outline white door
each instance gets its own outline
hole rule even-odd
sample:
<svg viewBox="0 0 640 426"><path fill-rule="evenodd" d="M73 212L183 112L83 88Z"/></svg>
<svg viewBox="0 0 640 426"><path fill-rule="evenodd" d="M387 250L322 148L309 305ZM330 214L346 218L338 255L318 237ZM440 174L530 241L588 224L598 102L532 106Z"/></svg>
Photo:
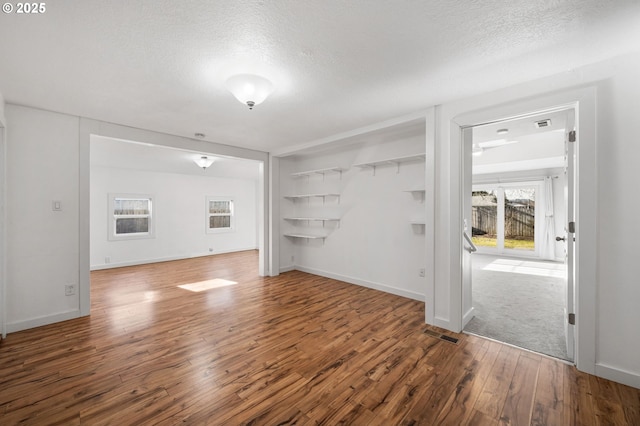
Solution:
<svg viewBox="0 0 640 426"><path fill-rule="evenodd" d="M556 240L565 240L566 254L565 259L567 274L567 295L565 313L565 332L567 352L569 359L573 360L575 355L575 317L570 322L569 318L575 313L575 232L575 183L576 185L575 173L575 110L572 109L568 111L565 144L565 203L566 215L565 234L557 237Z"/></svg>

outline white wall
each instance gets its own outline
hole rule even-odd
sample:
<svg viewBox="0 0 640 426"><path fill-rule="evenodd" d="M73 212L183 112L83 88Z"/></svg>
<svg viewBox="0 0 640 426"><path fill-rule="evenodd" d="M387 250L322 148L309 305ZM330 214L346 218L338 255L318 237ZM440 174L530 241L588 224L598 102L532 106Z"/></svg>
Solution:
<svg viewBox="0 0 640 426"><path fill-rule="evenodd" d="M8 104L5 109L7 130L5 143L7 148L6 215L6 324L8 333L90 314L90 191L89 148L91 135L95 134L201 152L266 162L268 158L266 153L174 136L31 108ZM76 295L65 296L64 287L67 283L76 285ZM54 212L51 205L54 200L62 202L62 211ZM268 232L268 221L262 217L260 234ZM268 256L269 247L265 245L260 256ZM262 189L268 198L268 188L265 184ZM265 172L270 173L266 164Z"/></svg>
<svg viewBox="0 0 640 426"><path fill-rule="evenodd" d="M579 93L573 88L596 87L596 116L585 121L583 111L579 111L579 119L596 129L597 159L596 182L590 182L580 190L595 195L597 225L586 222L577 225L582 237L594 241L594 259L583 259L593 271L593 276L581 277L585 281L594 280L594 312L586 305L582 318L578 317L578 327L594 323L594 342L587 336L586 346L592 346L593 359L587 359L583 369L640 388L640 334L638 330L640 315L637 303L640 298L640 288L636 263L635 239L632 229L634 220L630 213L640 210L640 198L634 195L640 175L636 160L640 157L640 144L634 140L640 132L640 123L635 116L640 109L640 87L637 83L637 77L640 73L640 52L540 80L480 96L439 106L438 136L436 144L437 188L432 202L435 210L437 234L434 243L440 250L427 253L435 257L436 270L432 290L436 296L434 309L445 321L438 324L446 326L446 321L456 321L454 309L459 303L459 266L455 266L458 249L453 238L459 220L455 198L460 191L459 172L460 147L451 144L455 117L492 107L505 109L511 103L521 101L533 104L536 97L544 95L550 98L559 98L564 93ZM594 152L587 152L578 145L580 158L590 158ZM585 295L581 291L578 295L580 301ZM584 339L578 344L585 345Z"/></svg>
<svg viewBox="0 0 640 426"><path fill-rule="evenodd" d="M91 268L96 269L191 257L257 248L257 180L221 178L170 173L128 170L93 166L91 172ZM117 241L108 241L108 193L150 194L154 196L155 238ZM234 231L211 234L205 233L205 200L206 196L228 196L234 199L236 218ZM109 264L104 263L106 256L110 258Z"/></svg>
<svg viewBox="0 0 640 426"><path fill-rule="evenodd" d="M640 54L623 58L614 63L615 71L612 77L598 85L598 183L597 187L598 201L598 227L597 231L598 246L597 279L598 283L597 296L597 371L615 380L624 381L640 388L640 310L637 305L640 300L640 274L638 270L637 234L633 226L637 221L633 213L640 211L640 199L637 195L640 178L638 163L640 156L640 120L636 119L640 108L640 86L637 79L640 74ZM633 382L629 381L629 375L633 376Z"/></svg>
<svg viewBox="0 0 640 426"><path fill-rule="evenodd" d="M11 105L7 105L7 280L6 304L7 326L9 332L77 316L79 307L78 292L73 296L65 296L64 285L72 284L79 288L79 235L78 172L79 142L78 129L80 119L76 117ZM61 201L62 211L52 211L53 200Z"/></svg>
<svg viewBox="0 0 640 426"><path fill-rule="evenodd" d="M281 270L298 269L424 301L424 278L419 276L419 270L425 267L425 245L424 228L410 225L410 219L424 218L424 204L405 190L424 186L424 162L403 163L398 173L396 166L388 165L378 167L374 175L372 170L351 167L355 164L420 153L424 153L424 134L405 139L390 140L372 145L347 147L336 152L280 159L281 195L336 192L341 194L339 202L333 198L292 201L282 198L280 204L281 216L321 216L342 218L339 224L328 222L324 226L319 222L296 224L286 220L280 222L282 234L295 230L328 235L325 241L297 239L281 236ZM349 169L341 174L313 175L309 177L291 178L290 173L336 166Z"/></svg>

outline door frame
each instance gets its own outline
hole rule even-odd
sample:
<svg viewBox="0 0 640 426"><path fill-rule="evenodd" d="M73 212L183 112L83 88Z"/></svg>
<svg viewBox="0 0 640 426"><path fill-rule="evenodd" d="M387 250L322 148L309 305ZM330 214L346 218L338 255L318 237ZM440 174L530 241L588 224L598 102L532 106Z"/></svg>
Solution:
<svg viewBox="0 0 640 426"><path fill-rule="evenodd" d="M6 268L6 125L6 121L2 114L3 99L0 95L0 340L5 339L7 334L6 321L6 283L7 279Z"/></svg>
<svg viewBox="0 0 640 426"><path fill-rule="evenodd" d="M469 101L466 108L461 104L439 107L436 115L434 144L430 147L427 139L427 151L435 152L427 166L435 170L433 182L429 181L432 175L427 175L427 187L434 187L434 198L427 206L428 212L434 220L433 241L427 241L428 253L434 257L433 279L427 283L426 322L457 332L462 330L464 312L463 277L462 271L463 257L463 223L464 171L465 157L470 154L463 144L463 128L529 115L533 112L575 108L578 139L576 150L576 174L579 184L576 194L576 306L576 350L574 362L581 371L595 374L596 330L596 290L597 196L593 190L597 185L596 156L596 86L588 86L514 101L504 104L492 104L488 99L484 105Z"/></svg>
<svg viewBox="0 0 640 426"><path fill-rule="evenodd" d="M272 274L273 266L270 262L274 259L270 253L272 245L270 238L271 231L268 201L270 197L270 155L263 152L187 138L146 130L133 128L81 117L79 130L80 136L80 168L79 172L80 190L79 202L80 208L79 303L79 310L80 316L87 316L91 314L90 248L90 149L92 135L98 135L111 138L173 148L192 150L191 151L258 161L260 165L260 175L258 181L257 195L258 199L258 247L259 253L258 270L259 276L268 276Z"/></svg>

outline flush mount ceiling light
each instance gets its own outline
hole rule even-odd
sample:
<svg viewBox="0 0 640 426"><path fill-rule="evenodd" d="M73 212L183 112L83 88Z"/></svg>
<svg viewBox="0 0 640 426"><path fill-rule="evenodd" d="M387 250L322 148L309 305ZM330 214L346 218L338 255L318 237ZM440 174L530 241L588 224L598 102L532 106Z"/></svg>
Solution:
<svg viewBox="0 0 640 426"><path fill-rule="evenodd" d="M226 82L227 89L242 103L248 105L250 110L256 105L261 103L273 92L274 88L273 84L265 78L257 75L249 74L239 74L229 78Z"/></svg>
<svg viewBox="0 0 640 426"><path fill-rule="evenodd" d="M203 155L203 156L194 160L195 163L204 170L213 164L214 160L214 158L208 157Z"/></svg>

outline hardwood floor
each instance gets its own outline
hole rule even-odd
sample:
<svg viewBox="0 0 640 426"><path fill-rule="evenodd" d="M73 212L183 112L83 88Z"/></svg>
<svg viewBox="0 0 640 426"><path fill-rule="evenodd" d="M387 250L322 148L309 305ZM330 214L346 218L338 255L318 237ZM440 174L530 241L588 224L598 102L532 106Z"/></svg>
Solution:
<svg viewBox="0 0 640 426"><path fill-rule="evenodd" d="M11 334L0 346L0 424L75 425L265 424L443 425L551 425L640 424L640 391L579 372L564 363L477 337L446 333L460 341L456 344L434 337L432 332L444 332L424 325L424 303L296 271L269 278L257 277L257 253L252 251L201 258L92 272L92 316ZM190 284L199 292L177 287Z"/></svg>

